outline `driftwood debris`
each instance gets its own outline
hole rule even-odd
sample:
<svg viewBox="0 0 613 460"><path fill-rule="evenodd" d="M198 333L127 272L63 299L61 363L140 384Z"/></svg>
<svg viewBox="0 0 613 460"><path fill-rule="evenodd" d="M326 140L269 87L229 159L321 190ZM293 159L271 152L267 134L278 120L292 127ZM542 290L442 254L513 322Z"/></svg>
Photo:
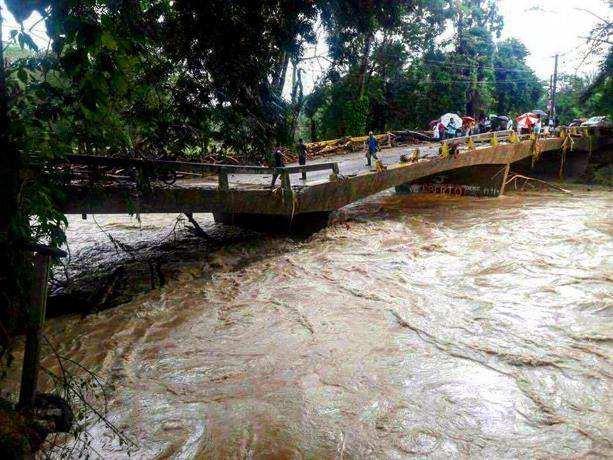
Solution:
<svg viewBox="0 0 613 460"><path fill-rule="evenodd" d="M313 157L358 151L363 149L368 136L359 136L357 137L344 137L336 139L310 143L306 144L307 149L310 157ZM380 148L384 149L404 144L413 143L429 142L433 141L432 137L420 132L409 130L399 130L374 135L379 143Z"/></svg>
<svg viewBox="0 0 613 460"><path fill-rule="evenodd" d="M115 296L120 289L120 284L125 281L127 274L126 268L122 265L120 265L110 274L101 287L101 288L94 292L94 293L89 300L88 305L88 310L82 314L88 314L96 313L102 309L110 302L111 298Z"/></svg>
<svg viewBox="0 0 613 460"><path fill-rule="evenodd" d="M532 181L546 186L550 188L563 193L572 195L572 192L561 187L546 181L516 173L510 171L509 175L509 179L505 182L505 186L513 182L517 190L517 186L518 180L524 180L522 187L523 188L528 182Z"/></svg>
<svg viewBox="0 0 613 460"><path fill-rule="evenodd" d="M395 137L395 142L398 144L406 143L425 142L432 142L435 140L430 136L420 132L409 130L401 130L399 131L393 131L392 133Z"/></svg>
<svg viewBox="0 0 613 460"><path fill-rule="evenodd" d="M215 240L214 238L204 231L197 221L194 218L192 213L185 213L186 217L193 227L192 230L195 235L205 238L207 241L211 241L214 242Z"/></svg>
<svg viewBox="0 0 613 460"><path fill-rule="evenodd" d="M342 138L306 144L307 150L310 157L322 156L343 153L347 153L360 150L362 147L367 137L357 137L353 138L349 137L344 137ZM386 135L377 135L377 139L381 144L386 137Z"/></svg>

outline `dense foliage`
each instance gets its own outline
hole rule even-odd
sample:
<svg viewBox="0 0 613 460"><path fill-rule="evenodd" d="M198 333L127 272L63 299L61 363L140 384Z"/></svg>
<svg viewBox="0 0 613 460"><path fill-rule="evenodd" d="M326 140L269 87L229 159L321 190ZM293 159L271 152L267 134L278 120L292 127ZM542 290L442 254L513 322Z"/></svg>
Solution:
<svg viewBox="0 0 613 460"><path fill-rule="evenodd" d="M460 2L414 2L397 9L393 21L378 10L378 2L371 2L372 12L366 16L347 7L337 14L340 18L328 21L331 68L307 100L302 132L312 140L363 133L368 129L380 131L404 127L423 129L433 119L448 111L452 111L477 117L488 113L517 114L535 107L543 91L543 85L525 62L528 52L522 43L514 39L494 42L502 27L502 21L494 1L471 0ZM454 33L450 40L437 43L436 38L443 30L447 22L452 24ZM358 98L366 112L356 117L355 104Z"/></svg>

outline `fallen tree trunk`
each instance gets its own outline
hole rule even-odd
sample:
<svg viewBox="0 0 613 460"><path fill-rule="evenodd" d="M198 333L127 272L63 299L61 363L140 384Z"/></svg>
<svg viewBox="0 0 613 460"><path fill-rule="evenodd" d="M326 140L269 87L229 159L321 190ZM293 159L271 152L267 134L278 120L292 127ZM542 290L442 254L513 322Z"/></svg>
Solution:
<svg viewBox="0 0 613 460"><path fill-rule="evenodd" d="M416 141L421 142L433 142L436 140L430 136L420 132L409 130L401 130L399 131L393 131L392 133L396 138L396 142L399 143L412 141L412 142Z"/></svg>

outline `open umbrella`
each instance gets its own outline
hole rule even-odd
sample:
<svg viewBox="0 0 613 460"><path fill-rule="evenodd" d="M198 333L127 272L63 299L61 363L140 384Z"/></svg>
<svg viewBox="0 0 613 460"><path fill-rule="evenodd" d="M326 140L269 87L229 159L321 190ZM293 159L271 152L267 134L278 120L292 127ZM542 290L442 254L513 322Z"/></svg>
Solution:
<svg viewBox="0 0 613 460"><path fill-rule="evenodd" d="M517 117L516 119L518 126L524 127L528 127L532 126L538 121L538 117L533 113L526 113Z"/></svg>
<svg viewBox="0 0 613 460"><path fill-rule="evenodd" d="M504 116L497 116L498 119L504 122L508 122L509 121L509 117L502 115Z"/></svg>
<svg viewBox="0 0 613 460"><path fill-rule="evenodd" d="M439 123L440 121L440 119L438 119L430 121L429 125L431 126Z"/></svg>
<svg viewBox="0 0 613 460"><path fill-rule="evenodd" d="M475 123L475 119L469 116L464 116L463 115L462 120L465 124L471 124Z"/></svg>
<svg viewBox="0 0 613 460"><path fill-rule="evenodd" d="M442 116L441 117L440 122L446 127L448 126L451 120L454 120L454 123L456 128L460 128L462 125L462 120L457 114L451 113L447 113Z"/></svg>
<svg viewBox="0 0 613 460"><path fill-rule="evenodd" d="M548 114L542 110L538 109L532 111L533 114L541 116L547 116Z"/></svg>

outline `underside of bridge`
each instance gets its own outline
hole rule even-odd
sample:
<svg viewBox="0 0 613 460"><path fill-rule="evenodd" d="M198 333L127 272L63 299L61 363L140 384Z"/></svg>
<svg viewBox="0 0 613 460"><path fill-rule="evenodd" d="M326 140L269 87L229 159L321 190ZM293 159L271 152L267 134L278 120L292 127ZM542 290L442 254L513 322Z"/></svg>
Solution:
<svg viewBox="0 0 613 460"><path fill-rule="evenodd" d="M298 214L293 216L281 215L268 215L244 213L213 213L215 222L270 233L289 233L298 234L303 233L307 235L325 228L330 222L331 211L323 211L321 212L310 212Z"/></svg>

